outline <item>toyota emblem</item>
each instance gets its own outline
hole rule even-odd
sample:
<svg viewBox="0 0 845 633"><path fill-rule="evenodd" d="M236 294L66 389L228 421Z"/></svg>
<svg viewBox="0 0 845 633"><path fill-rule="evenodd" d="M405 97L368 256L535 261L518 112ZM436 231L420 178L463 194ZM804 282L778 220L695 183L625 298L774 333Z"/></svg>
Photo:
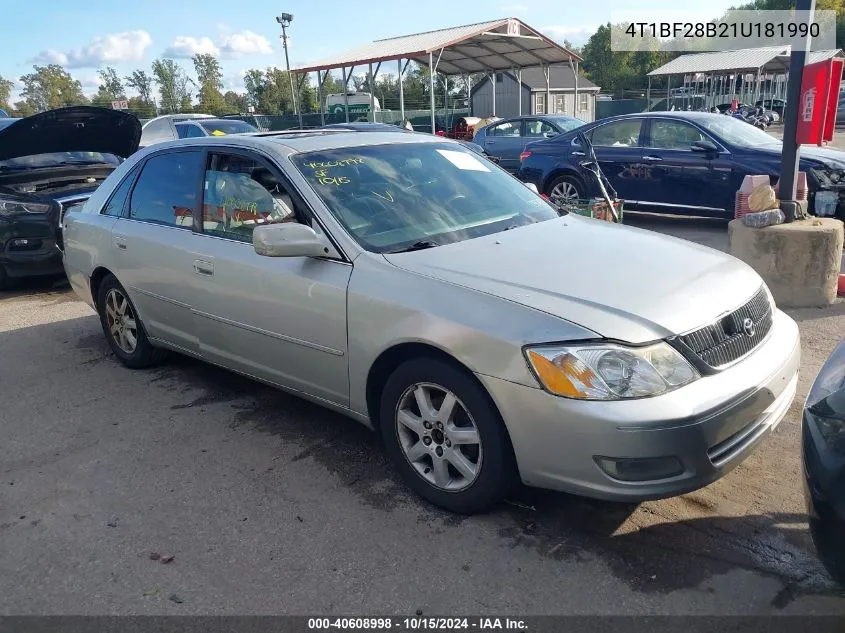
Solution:
<svg viewBox="0 0 845 633"><path fill-rule="evenodd" d="M751 318L746 318L743 322L743 330L746 335L750 337L754 336L756 332L755 325Z"/></svg>

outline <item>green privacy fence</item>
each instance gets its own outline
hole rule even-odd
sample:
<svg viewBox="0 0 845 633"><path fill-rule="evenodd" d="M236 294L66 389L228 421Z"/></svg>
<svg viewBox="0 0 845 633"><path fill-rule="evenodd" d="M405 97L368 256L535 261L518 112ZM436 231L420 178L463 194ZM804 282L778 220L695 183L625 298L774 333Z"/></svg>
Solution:
<svg viewBox="0 0 845 633"><path fill-rule="evenodd" d="M245 121L264 131L278 131L299 128L299 117L293 114L275 115L249 114L226 115L227 116ZM399 125L403 122L399 110L384 110L373 113L365 111L354 111L350 107L349 122L370 121ZM460 117L468 116L468 110L435 109L435 125L437 130L449 130ZM405 118L409 120L416 131L431 132L431 123L430 110L405 110ZM322 126L320 113L303 113L302 118L302 127L307 128L314 128ZM340 123L346 123L346 115L342 112L326 113L323 118L325 124Z"/></svg>
<svg viewBox="0 0 845 633"><path fill-rule="evenodd" d="M597 120L617 115L644 112L648 103L647 99L641 98L631 98L628 99L600 100L596 101L596 112L595 119Z"/></svg>

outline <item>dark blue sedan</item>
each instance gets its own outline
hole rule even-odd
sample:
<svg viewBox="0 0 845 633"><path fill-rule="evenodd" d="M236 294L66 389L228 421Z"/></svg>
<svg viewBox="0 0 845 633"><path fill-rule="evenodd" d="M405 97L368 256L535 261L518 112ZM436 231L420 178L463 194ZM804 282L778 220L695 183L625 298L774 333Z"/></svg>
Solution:
<svg viewBox="0 0 845 633"><path fill-rule="evenodd" d="M515 173L520 167L520 155L528 143L547 138L551 138L584 125L584 121L573 117L561 115L531 115L502 119L475 131L472 142L484 148L487 154L497 157L500 166Z"/></svg>
<svg viewBox="0 0 845 633"><path fill-rule="evenodd" d="M590 198L599 195L594 176L580 166L586 157L577 137L582 131L591 142L603 172L625 203L626 209L702 216L733 217L735 195L746 175L769 175L773 184L779 176L782 146L779 140L747 123L725 115L697 112L651 112L607 118L552 138L530 143L522 155L517 176L554 200ZM836 216L845 219L845 204L841 201L845 186L845 152L811 146L802 146L800 169L807 172L811 211L815 191L830 190L841 194Z"/></svg>

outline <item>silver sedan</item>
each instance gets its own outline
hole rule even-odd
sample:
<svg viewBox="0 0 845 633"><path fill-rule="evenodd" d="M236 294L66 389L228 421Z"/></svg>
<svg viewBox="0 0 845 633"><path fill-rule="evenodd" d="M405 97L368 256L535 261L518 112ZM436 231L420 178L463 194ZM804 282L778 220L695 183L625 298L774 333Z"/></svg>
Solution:
<svg viewBox="0 0 845 633"><path fill-rule="evenodd" d="M795 394L800 348L796 324L776 307L762 279L746 265L722 253L654 233L564 214L491 162L447 139L418 134L317 131L184 140L156 145L127 159L79 210L65 215L65 269L76 292L96 310L115 356L129 368L143 368L163 360L167 350L190 355L268 383L341 412L381 433L387 453L410 487L434 504L462 513L478 512L501 500L516 482L607 499L632 501L676 495L704 486L738 465L784 416Z"/></svg>

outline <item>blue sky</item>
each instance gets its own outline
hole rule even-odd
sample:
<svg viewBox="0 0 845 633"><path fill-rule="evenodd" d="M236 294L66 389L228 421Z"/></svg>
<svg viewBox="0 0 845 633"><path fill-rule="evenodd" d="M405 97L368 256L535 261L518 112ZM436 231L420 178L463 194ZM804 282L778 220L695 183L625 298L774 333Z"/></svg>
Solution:
<svg viewBox="0 0 845 633"><path fill-rule="evenodd" d="M97 91L97 68L111 64L123 75L135 68L148 69L157 56L175 57L186 69L193 69L189 58L196 52L217 54L221 60L226 88L242 90L242 73L249 68L272 66L285 67L279 28L273 17L284 11L294 14L289 43L292 67L377 39L506 17L517 17L555 39L583 44L599 24L624 17L624 10L636 11L644 6L641 0L482 0L467 3L450 0L308 0L246 0L242 2L231 0L146 0L139 5L107 0L60 2L53 0L33 0L15 3L15 10L3 13L3 54L0 58L0 75L16 82L14 97L20 88L18 78L31 70L33 64L61 63L81 81L86 94ZM677 0L648 0L649 10L688 10L692 19L700 10L700 19L714 19L735 2L712 0L692 8Z"/></svg>

